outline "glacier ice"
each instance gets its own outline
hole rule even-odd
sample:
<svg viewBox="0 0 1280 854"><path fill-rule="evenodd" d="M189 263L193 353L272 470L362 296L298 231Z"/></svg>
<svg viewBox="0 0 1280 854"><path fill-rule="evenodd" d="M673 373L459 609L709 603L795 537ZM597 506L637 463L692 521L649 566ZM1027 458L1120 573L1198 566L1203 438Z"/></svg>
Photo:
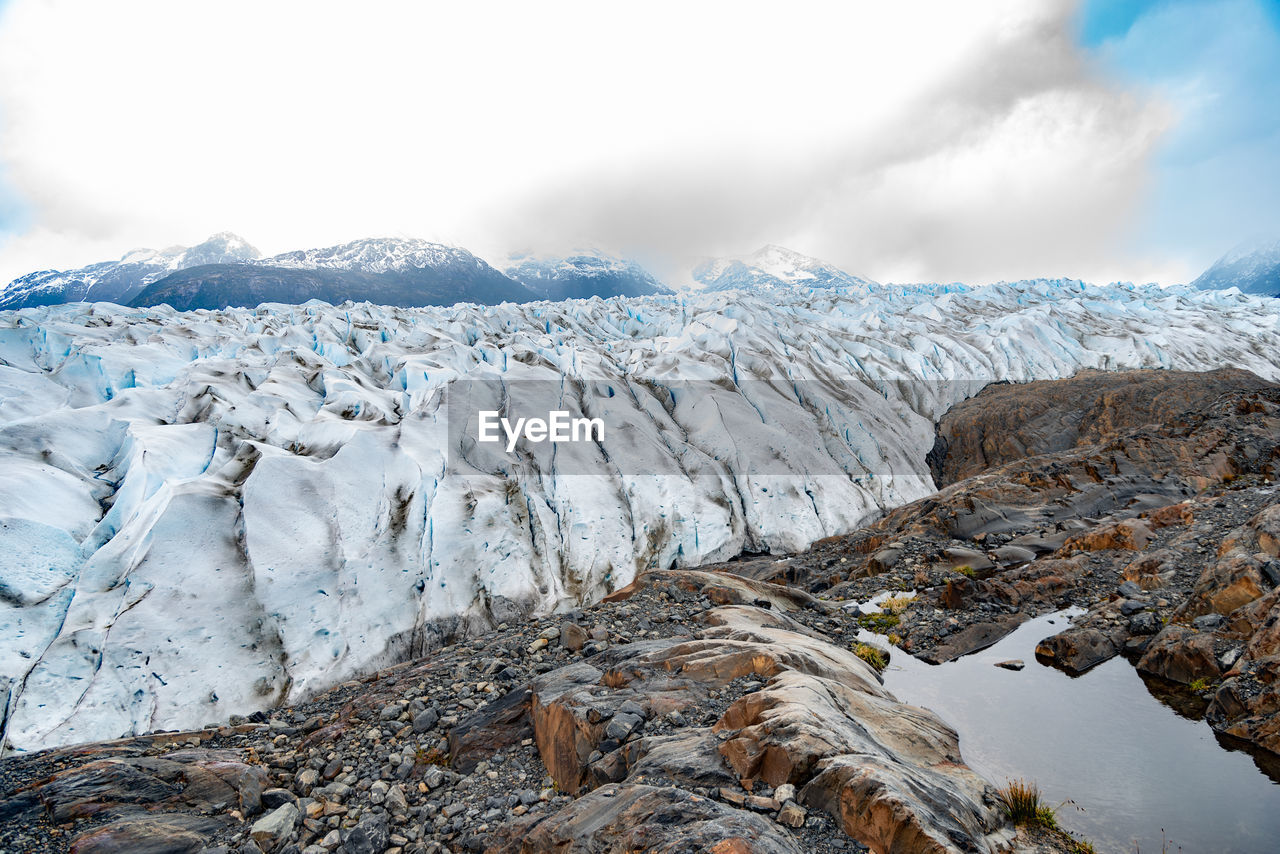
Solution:
<svg viewBox="0 0 1280 854"><path fill-rule="evenodd" d="M161 728L190 727L291 700L432 647L447 633L498 621L518 607L548 611L601 597L647 567L704 564L748 550L797 550L933 489L923 462L937 416L988 381L1056 378L1087 368L1210 368L1230 364L1280 379L1280 304L1235 293L1038 280L972 289L953 285L689 295L420 309L317 303L212 312L75 304L0 313L0 658L7 736L21 750ZM567 410L604 418L609 429L600 443L533 446L514 457L467 441L451 391L497 406L533 383L550 388Z"/></svg>

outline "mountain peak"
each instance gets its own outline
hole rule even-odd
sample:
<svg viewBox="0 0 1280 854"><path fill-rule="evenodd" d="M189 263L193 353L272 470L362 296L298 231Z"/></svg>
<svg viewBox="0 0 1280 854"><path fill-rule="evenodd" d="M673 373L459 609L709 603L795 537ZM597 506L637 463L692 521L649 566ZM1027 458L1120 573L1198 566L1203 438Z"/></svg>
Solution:
<svg viewBox="0 0 1280 854"><path fill-rule="evenodd" d="M1245 293L1280 297L1280 239L1272 238L1256 238L1239 244L1220 258L1192 283L1195 287L1206 290L1236 287Z"/></svg>
<svg viewBox="0 0 1280 854"><path fill-rule="evenodd" d="M709 259L696 266L692 272L693 279L703 284L705 290L771 290L804 287L812 288L869 287L876 284L870 280L850 274L829 263L777 244L767 244L750 255Z"/></svg>
<svg viewBox="0 0 1280 854"><path fill-rule="evenodd" d="M576 249L564 256L522 252L509 255L504 273L549 300L621 296L638 296L669 292L668 288L635 261L613 256L595 248Z"/></svg>

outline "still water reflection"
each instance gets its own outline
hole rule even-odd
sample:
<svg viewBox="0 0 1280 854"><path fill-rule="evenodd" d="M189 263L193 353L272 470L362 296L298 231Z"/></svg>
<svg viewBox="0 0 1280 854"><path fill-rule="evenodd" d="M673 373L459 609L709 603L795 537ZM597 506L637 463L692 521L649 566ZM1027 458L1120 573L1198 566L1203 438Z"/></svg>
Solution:
<svg viewBox="0 0 1280 854"><path fill-rule="evenodd" d="M1069 798L1081 809L1066 804L1059 809L1060 824L1092 840L1100 852L1162 852L1162 829L1170 851L1255 854L1280 851L1280 786L1263 774L1248 753L1226 750L1206 723L1183 717L1154 697L1130 663L1117 657L1074 679L1034 660L1036 642L1066 627L1066 613L1033 619L990 649L935 667L897 651L884 675L886 685L900 700L928 707L958 730L964 758L971 767L999 785L1016 776L1035 780L1053 806ZM1018 673L993 666L1006 659L1022 659L1027 667Z"/></svg>

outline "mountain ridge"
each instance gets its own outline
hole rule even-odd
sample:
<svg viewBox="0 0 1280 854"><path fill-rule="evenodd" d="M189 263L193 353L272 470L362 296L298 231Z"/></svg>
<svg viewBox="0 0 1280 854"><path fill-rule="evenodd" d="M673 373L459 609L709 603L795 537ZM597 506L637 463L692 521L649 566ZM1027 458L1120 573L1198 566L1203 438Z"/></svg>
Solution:
<svg viewBox="0 0 1280 854"><path fill-rule="evenodd" d="M1195 287L1206 290L1238 287L1242 293L1280 297L1280 239L1246 241L1236 246L1222 256L1191 283Z"/></svg>

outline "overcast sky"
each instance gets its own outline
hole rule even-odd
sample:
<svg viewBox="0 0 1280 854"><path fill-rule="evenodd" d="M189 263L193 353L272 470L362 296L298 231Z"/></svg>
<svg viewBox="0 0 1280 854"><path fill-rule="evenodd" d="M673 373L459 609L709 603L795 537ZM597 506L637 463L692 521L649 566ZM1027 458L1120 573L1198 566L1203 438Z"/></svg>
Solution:
<svg viewBox="0 0 1280 854"><path fill-rule="evenodd" d="M1239 240L1280 230L1280 0L992 0L848 4L719 2L209 3L0 0L0 283L33 269L74 266L119 256L132 247L192 244L217 231L234 230L268 254L369 236L413 236L463 245L496 262L509 250L557 251L589 245L638 257L669 277L699 256L739 254L776 242L882 281L995 279L1067 275L1093 280L1186 281Z"/></svg>

